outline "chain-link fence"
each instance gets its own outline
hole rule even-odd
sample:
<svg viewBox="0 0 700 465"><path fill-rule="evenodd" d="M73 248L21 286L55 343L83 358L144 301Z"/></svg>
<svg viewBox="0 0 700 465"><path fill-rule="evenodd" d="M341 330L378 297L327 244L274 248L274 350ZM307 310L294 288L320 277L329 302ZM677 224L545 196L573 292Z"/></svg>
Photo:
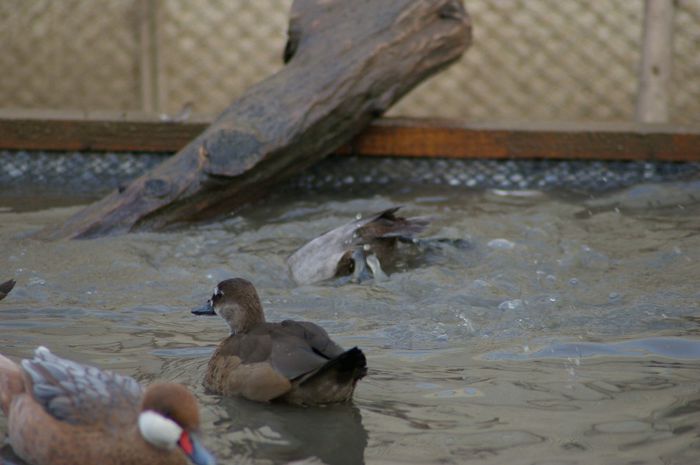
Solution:
<svg viewBox="0 0 700 465"><path fill-rule="evenodd" d="M197 115L214 115L250 85L280 68L291 0L6 0L0 0L0 108L22 108L141 111L173 114L189 102ZM645 0L466 0L474 25L474 44L459 63L419 87L391 110L391 115L457 117L475 121L565 120L570 121L633 121L637 99ZM671 123L700 124L700 0L675 0L674 5L673 68L669 103Z"/></svg>
<svg viewBox="0 0 700 465"><path fill-rule="evenodd" d="M676 7L673 62L672 101L672 120L681 123L700 123L700 0L681 0L676 2Z"/></svg>

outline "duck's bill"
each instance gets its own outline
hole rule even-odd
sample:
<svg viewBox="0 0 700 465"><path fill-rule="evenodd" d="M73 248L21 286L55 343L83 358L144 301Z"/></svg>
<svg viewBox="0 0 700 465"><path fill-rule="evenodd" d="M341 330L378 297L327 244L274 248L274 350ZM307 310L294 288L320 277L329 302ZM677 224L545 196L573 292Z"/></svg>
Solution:
<svg viewBox="0 0 700 465"><path fill-rule="evenodd" d="M193 434L184 434L180 440L179 445L182 450L195 465L216 465L216 461L214 457L203 445L198 437Z"/></svg>
<svg viewBox="0 0 700 465"><path fill-rule="evenodd" d="M367 264L363 250L360 248L356 248L353 252L351 256L354 263L353 273L351 278L351 282L360 283L367 280L371 278L370 270L367 266Z"/></svg>
<svg viewBox="0 0 700 465"><path fill-rule="evenodd" d="M209 300L204 306L197 308L191 310L191 313L195 315L215 315L215 313L211 300Z"/></svg>

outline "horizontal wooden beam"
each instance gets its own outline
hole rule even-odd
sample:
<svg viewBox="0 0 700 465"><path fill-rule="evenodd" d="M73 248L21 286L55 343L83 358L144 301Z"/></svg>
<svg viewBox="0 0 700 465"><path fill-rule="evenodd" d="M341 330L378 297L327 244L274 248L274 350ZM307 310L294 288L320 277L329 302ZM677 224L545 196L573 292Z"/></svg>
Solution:
<svg viewBox="0 0 700 465"><path fill-rule="evenodd" d="M453 158L497 158L501 159L522 158L686 161L700 161L700 127L686 127L630 123L618 124L470 124L453 120L399 119L379 119L354 141L339 150L339 154L354 154L366 156L440 157ZM85 113L8 111L2 110L0 114L0 149L18 150L175 152L206 128L209 123L208 118L183 122L172 122L144 114Z"/></svg>
<svg viewBox="0 0 700 465"><path fill-rule="evenodd" d="M38 112L30 111L14 112L0 111L0 149L77 151L156 152L176 152L206 128L210 121L174 122L166 121L143 113L86 113L64 112Z"/></svg>
<svg viewBox="0 0 700 465"><path fill-rule="evenodd" d="M501 159L524 158L614 160L700 161L700 127L684 128L667 125L633 124L510 124L468 124L447 120L379 120L341 152L368 155L391 155L415 157L479 158L496 158Z"/></svg>

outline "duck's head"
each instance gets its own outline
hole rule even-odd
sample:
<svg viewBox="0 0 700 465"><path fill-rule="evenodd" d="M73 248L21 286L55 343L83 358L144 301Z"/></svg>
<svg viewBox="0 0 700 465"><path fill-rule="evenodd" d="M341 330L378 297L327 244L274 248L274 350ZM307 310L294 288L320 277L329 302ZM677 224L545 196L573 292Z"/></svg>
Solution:
<svg viewBox="0 0 700 465"><path fill-rule="evenodd" d="M199 437L200 424L198 404L195 398L188 389L177 383L156 383L149 386L145 391L138 421L138 426L141 436L150 444L157 448L164 450L172 450L178 447L195 465L215 465L216 461L213 456L202 444Z"/></svg>
<svg viewBox="0 0 700 465"><path fill-rule="evenodd" d="M230 328L232 333L245 332L254 325L265 321L263 310L256 290L252 283L242 278L234 278L220 282L214 289L212 296L203 307L192 310L194 315L218 315L226 321Z"/></svg>

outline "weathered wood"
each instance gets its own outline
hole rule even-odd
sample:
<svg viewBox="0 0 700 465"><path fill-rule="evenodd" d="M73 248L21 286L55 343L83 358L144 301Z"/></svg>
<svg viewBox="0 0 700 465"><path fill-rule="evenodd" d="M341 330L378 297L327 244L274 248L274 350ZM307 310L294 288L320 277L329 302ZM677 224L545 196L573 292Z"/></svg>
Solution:
<svg viewBox="0 0 700 465"><path fill-rule="evenodd" d="M183 122L162 121L153 114L101 112L81 113L72 111L0 110L0 149L25 150L92 151L174 152L179 151L206 129L213 121L199 119Z"/></svg>
<svg viewBox="0 0 700 465"><path fill-rule="evenodd" d="M645 13L638 95L637 99L636 116L637 121L645 123L663 123L668 121L669 111L669 88L672 70L672 48L673 36L674 0L645 0Z"/></svg>
<svg viewBox="0 0 700 465"><path fill-rule="evenodd" d="M158 99L158 67L159 57L157 27L157 5L156 0L142 0L138 5L139 8L138 13L139 27L138 31L139 45L139 62L141 107L144 112L155 112L159 111L160 107Z"/></svg>
<svg viewBox="0 0 700 465"><path fill-rule="evenodd" d="M367 156L445 157L450 158L532 158L622 160L700 161L700 127L688 127L652 124L621 123L521 124L471 124L455 120L399 119L380 119L374 122L352 141L338 149L337 153ZM184 123L162 122L155 117L141 114L117 115L113 113L84 115L71 112L24 111L20 113L0 110L0 149L20 150L168 152L177 152L210 125L209 120L197 120Z"/></svg>
<svg viewBox="0 0 700 465"><path fill-rule="evenodd" d="M457 121L435 120L379 120L372 125L349 145L342 148L339 152L378 156L395 155L411 157L488 158L504 159L521 158L675 161L700 161L700 128L687 128L664 125L617 124L520 124L515 127L491 125L469 125Z"/></svg>
<svg viewBox="0 0 700 465"><path fill-rule="evenodd" d="M252 87L217 118L214 123L173 157L133 182L122 191L113 193L78 213L60 226L44 230L40 236L51 238L81 238L128 231L138 228L160 229L176 222L200 219L235 208L255 199L280 180L316 162L360 132L369 122L425 78L457 59L470 43L470 24L461 0L296 0L292 7L289 40L285 53L288 63L281 71Z"/></svg>

